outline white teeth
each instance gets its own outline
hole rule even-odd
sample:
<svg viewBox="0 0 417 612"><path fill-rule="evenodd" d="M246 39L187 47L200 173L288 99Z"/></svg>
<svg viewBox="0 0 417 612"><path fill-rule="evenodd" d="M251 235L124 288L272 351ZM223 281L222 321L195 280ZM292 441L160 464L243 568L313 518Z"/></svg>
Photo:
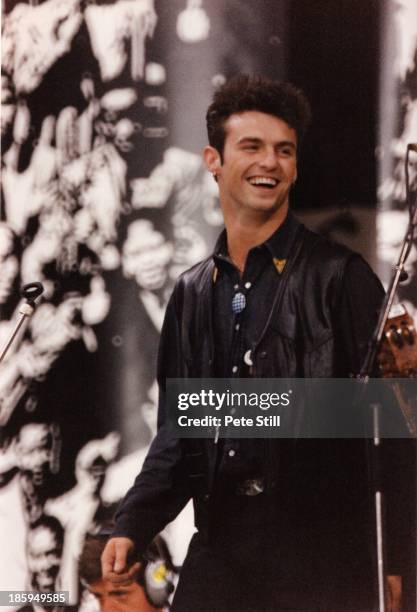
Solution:
<svg viewBox="0 0 417 612"><path fill-rule="evenodd" d="M265 185L274 187L277 184L277 180L273 178L269 177L251 177L249 180L250 184L255 185Z"/></svg>

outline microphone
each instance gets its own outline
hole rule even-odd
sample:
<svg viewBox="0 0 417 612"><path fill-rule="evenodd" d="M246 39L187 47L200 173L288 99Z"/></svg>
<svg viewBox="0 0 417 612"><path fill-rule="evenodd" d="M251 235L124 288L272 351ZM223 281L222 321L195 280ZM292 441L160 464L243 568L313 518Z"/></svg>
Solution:
<svg viewBox="0 0 417 612"><path fill-rule="evenodd" d="M6 345L0 355L0 363L2 362L24 322L34 313L36 305L35 302L38 297L44 292L44 288L41 282L33 282L23 286L20 291L21 297L27 300L19 306L19 317L10 337L8 340Z"/></svg>
<svg viewBox="0 0 417 612"><path fill-rule="evenodd" d="M33 306L37 298L44 292L44 288L41 282L34 282L24 285L21 289L21 296L26 299L27 303Z"/></svg>
<svg viewBox="0 0 417 612"><path fill-rule="evenodd" d="M407 145L407 149L409 150L413 150L411 151L417 152L417 143L410 143Z"/></svg>

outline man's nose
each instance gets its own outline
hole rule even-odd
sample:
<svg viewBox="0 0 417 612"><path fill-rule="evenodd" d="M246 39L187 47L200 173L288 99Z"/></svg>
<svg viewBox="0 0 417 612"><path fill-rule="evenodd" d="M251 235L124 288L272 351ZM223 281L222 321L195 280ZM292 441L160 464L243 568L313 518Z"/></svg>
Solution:
<svg viewBox="0 0 417 612"><path fill-rule="evenodd" d="M112 597L106 597L106 596L101 599L100 606L100 608L101 612L115 612L119 610L122 610L122 608L117 602L116 603Z"/></svg>
<svg viewBox="0 0 417 612"><path fill-rule="evenodd" d="M271 149L268 148L263 151L263 154L260 161L260 165L264 168L270 170L275 169L278 165L278 156L275 150L271 148Z"/></svg>

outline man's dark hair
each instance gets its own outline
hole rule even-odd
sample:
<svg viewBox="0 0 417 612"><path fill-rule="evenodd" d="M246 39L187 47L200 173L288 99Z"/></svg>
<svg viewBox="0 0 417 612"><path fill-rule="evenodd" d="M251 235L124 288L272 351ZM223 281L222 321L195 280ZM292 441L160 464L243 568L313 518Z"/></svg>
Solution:
<svg viewBox="0 0 417 612"><path fill-rule="evenodd" d="M35 531L40 528L48 529L54 535L59 549L63 549L64 533L64 529L60 521L53 516L47 515L43 515L34 522L30 524L30 529L28 533L29 536Z"/></svg>
<svg viewBox="0 0 417 612"><path fill-rule="evenodd" d="M80 578L90 585L101 580L102 576L101 571L101 556L107 542L107 538L96 536L87 535L79 561L79 572Z"/></svg>
<svg viewBox="0 0 417 612"><path fill-rule="evenodd" d="M296 131L298 143L302 141L311 119L311 110L310 105L303 92L290 83L286 82L275 81L260 75L251 75L239 74L226 82L215 92L212 103L207 110L206 118L209 144L217 150L223 156L225 137L225 123L231 115L249 111L257 111L272 115L284 121Z"/></svg>

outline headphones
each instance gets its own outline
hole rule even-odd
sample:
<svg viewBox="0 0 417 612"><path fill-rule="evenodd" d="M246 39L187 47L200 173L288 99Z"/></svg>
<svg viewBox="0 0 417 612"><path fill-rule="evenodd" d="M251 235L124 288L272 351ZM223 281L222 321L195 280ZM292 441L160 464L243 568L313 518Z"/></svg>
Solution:
<svg viewBox="0 0 417 612"><path fill-rule="evenodd" d="M146 596L150 604L158 608L161 608L169 605L169 598L174 590L174 568L171 563L169 551L166 544L159 535L153 541L143 560L138 579L138 582L142 584L144 588Z"/></svg>
<svg viewBox="0 0 417 612"><path fill-rule="evenodd" d="M163 559L158 560L148 562L144 568L143 577L144 588L146 596L150 604L158 608L162 608L168 605L170 596L174 589L172 570L171 572L167 567Z"/></svg>
<svg viewBox="0 0 417 612"><path fill-rule="evenodd" d="M141 563L137 578L137 582L144 590L147 599L150 604L157 608L169 607L169 598L175 588L174 583L174 578L177 568L173 565L168 547L165 541L161 536L157 535L151 543L147 550L141 558L130 559L130 563L138 559ZM112 534L114 526L113 521L103 525L95 537L108 539Z"/></svg>

